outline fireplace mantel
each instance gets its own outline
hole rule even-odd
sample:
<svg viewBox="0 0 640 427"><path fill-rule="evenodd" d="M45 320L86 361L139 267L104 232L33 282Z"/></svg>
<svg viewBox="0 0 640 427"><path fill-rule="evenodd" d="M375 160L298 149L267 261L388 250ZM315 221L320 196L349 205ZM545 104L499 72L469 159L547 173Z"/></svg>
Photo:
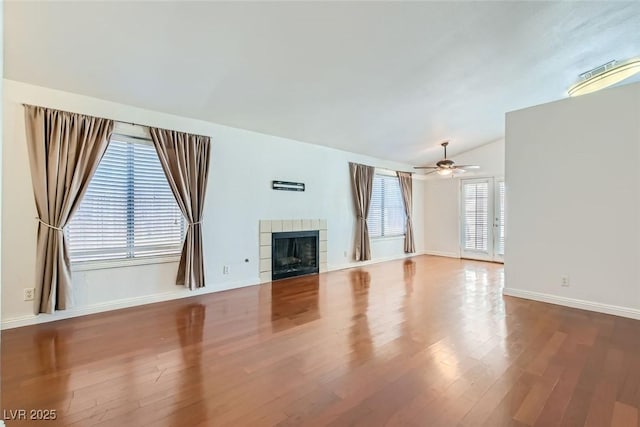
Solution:
<svg viewBox="0 0 640 427"><path fill-rule="evenodd" d="M327 271L327 221L324 219L291 219L287 220L259 220L259 227L260 234L259 239L260 246L259 250L260 258L260 283L268 282L272 281L272 232L279 232L304 231L312 231L317 230L319 233L319 269L321 273Z"/></svg>

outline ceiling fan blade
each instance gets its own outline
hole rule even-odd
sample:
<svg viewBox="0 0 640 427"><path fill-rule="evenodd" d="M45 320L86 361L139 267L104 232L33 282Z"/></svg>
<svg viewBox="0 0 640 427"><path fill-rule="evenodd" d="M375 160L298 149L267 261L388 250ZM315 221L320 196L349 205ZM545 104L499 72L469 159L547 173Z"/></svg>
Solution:
<svg viewBox="0 0 640 427"><path fill-rule="evenodd" d="M455 165L454 168L459 169L478 169L481 167L477 165Z"/></svg>
<svg viewBox="0 0 640 427"><path fill-rule="evenodd" d="M436 166L420 166L418 167L414 167L414 169L433 169L435 170L439 168Z"/></svg>

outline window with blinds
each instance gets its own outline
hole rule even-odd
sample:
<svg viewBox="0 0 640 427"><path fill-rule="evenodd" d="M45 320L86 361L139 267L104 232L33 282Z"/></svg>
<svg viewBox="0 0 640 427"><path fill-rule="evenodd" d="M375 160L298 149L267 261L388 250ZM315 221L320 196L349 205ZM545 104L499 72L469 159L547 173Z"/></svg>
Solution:
<svg viewBox="0 0 640 427"><path fill-rule="evenodd" d="M406 217L398 178L393 176L381 175L376 174L374 177L371 201L367 220L369 233L370 237L380 237L399 236L405 234Z"/></svg>
<svg viewBox="0 0 640 427"><path fill-rule="evenodd" d="M172 193L163 171L155 149L150 141L135 141L114 134L77 210L65 230L71 262L93 261L176 255L181 251L185 230L185 221Z"/></svg>
<svg viewBox="0 0 640 427"><path fill-rule="evenodd" d="M497 229L498 235L496 241L496 250L495 250L498 255L504 255L505 227L505 182L503 181L497 181L498 189L498 214L496 219L497 221Z"/></svg>
<svg viewBox="0 0 640 427"><path fill-rule="evenodd" d="M489 182L471 182L463 184L463 198L464 222L463 227L464 231L463 242L465 250L476 251L488 251L489 219L488 213L489 193Z"/></svg>

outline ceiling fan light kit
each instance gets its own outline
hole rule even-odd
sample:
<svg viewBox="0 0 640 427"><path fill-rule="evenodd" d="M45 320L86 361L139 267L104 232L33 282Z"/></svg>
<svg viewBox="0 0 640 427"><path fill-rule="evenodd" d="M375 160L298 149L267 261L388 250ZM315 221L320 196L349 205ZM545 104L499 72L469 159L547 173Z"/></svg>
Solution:
<svg viewBox="0 0 640 427"><path fill-rule="evenodd" d="M450 142L447 141L440 143L444 150L444 158L436 163L436 165L432 166L423 166L415 167L415 169L428 169L432 170L426 173L429 174L435 172L439 175L444 176L449 176L453 177L455 172L463 173L466 172L466 169L477 169L480 167L476 165L455 165L455 162L447 158L447 147Z"/></svg>
<svg viewBox="0 0 640 427"><path fill-rule="evenodd" d="M623 62L614 60L599 66L580 75L581 80L568 89L569 96L578 96L594 92L605 88L627 79L640 72L640 56Z"/></svg>

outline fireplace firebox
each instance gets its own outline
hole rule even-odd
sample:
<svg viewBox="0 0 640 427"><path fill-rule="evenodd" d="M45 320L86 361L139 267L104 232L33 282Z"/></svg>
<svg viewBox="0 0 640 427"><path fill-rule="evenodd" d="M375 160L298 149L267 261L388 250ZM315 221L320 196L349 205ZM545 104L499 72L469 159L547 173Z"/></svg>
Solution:
<svg viewBox="0 0 640 427"><path fill-rule="evenodd" d="M312 231L280 232L272 232L272 280L302 275L313 274L319 272L319 234L317 230Z"/></svg>

